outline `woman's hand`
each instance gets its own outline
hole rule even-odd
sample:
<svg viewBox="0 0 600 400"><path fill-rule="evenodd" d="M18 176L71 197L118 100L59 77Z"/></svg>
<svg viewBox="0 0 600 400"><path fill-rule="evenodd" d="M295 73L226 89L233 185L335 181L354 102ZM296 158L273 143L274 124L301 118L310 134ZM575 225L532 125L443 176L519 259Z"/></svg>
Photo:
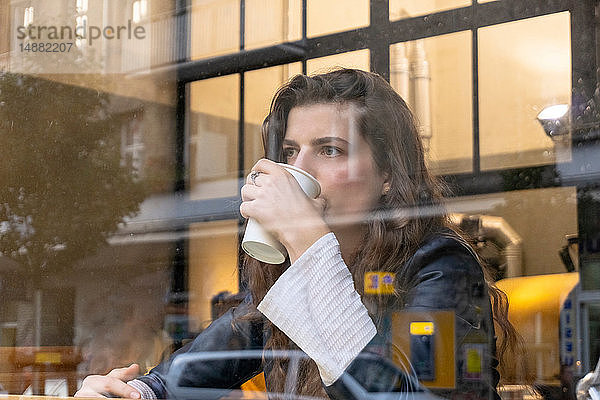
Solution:
<svg viewBox="0 0 600 400"><path fill-rule="evenodd" d="M111 396L125 398L139 399L142 395L134 388L124 382L134 379L140 375L139 364L133 364L128 367L114 369L106 375L90 375L83 380L81 389L75 393L74 397L106 397Z"/></svg>
<svg viewBox="0 0 600 400"><path fill-rule="evenodd" d="M268 231L274 235L286 248L292 263L317 240L330 231L323 218L323 214L325 207L325 200L321 198L311 199L304 192L294 177L280 165L267 159L260 159L251 170L261 173L253 180L249 176L241 190L242 202L240 209L241 214L246 218L254 218Z"/></svg>

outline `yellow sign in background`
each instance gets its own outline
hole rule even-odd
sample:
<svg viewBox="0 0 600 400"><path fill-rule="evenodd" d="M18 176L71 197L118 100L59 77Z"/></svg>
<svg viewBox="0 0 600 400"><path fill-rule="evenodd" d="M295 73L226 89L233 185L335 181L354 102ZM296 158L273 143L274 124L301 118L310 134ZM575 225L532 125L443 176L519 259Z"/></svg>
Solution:
<svg viewBox="0 0 600 400"><path fill-rule="evenodd" d="M394 287L395 273L389 272L385 272L374 271L365 273L364 278L364 294L394 294Z"/></svg>
<svg viewBox="0 0 600 400"><path fill-rule="evenodd" d="M392 361L410 375L410 360L411 356L410 349L411 328L415 334L424 334L433 335L435 379L431 381L421 380L422 385L432 388L455 388L456 374L455 347L455 316L453 311L436 311L414 312L401 311L392 315L392 340L393 346Z"/></svg>

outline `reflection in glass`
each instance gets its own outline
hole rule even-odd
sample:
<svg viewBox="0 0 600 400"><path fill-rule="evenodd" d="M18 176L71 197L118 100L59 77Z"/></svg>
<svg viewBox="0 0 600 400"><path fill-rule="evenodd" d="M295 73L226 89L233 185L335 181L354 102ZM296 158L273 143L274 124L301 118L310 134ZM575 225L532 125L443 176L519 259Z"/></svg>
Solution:
<svg viewBox="0 0 600 400"><path fill-rule="evenodd" d="M178 44L184 41L175 38L179 27L183 26L187 15L175 13L175 3L143 0L129 1L127 5L116 2L80 0L76 1L38 0L26 2L29 6L23 8L23 2L0 2L0 69L26 73L63 74L101 73L106 74L147 71L154 66L164 66L187 56L187 48Z"/></svg>
<svg viewBox="0 0 600 400"><path fill-rule="evenodd" d="M521 241L522 263L522 275L530 275L567 272L558 251L566 244L566 235L578 234L576 191L574 187L559 188L514 190L496 194L456 197L448 200L448 211L465 215L484 215L503 218L506 223ZM531 181L531 187L535 187L536 171L529 171L529 175L521 170L518 177L508 173L502 176L507 189L514 189L514 181ZM492 238L492 240L484 241L476 247L483 248L490 245L487 251L491 258L498 257L500 261L492 262L502 267L505 262L502 246L498 247L498 240ZM475 238L481 237L477 224L471 228L465 227L465 230ZM551 219L546 217L552 215Z"/></svg>
<svg viewBox="0 0 600 400"><path fill-rule="evenodd" d="M525 398L524 393L518 393L520 384L525 381L528 371L535 376L535 380L546 386L546 390L560 388L558 378L568 364L564 356L564 350L568 349L573 350L573 327L577 318L573 308L577 308L572 303L569 310L570 316L566 320L564 313L566 306L572 301L566 297L576 289L579 282L579 276L577 272L565 273L567 272L509 278L498 281L497 286L506 293L510 301L509 318L523 339L527 354L514 352L507 357L503 373L503 379L507 384L504 389L507 396L512 391L516 391L517 398ZM570 327L564 325L567 320ZM572 344L566 347L567 341Z"/></svg>
<svg viewBox="0 0 600 400"><path fill-rule="evenodd" d="M238 126L239 114L239 76L236 74L190 83L189 142L189 180L190 198L194 200L211 198L235 196L238 190L237 179Z"/></svg>
<svg viewBox="0 0 600 400"><path fill-rule="evenodd" d="M115 239L119 236L133 237L123 233L126 224L138 218L147 195L170 189L172 157L159 151L153 140L159 141L171 128L173 109L148 99L144 101L99 90L106 82L91 74L74 85L23 74L4 72L0 74L0 121L3 133L0 137L0 279L3 295L0 301L0 338L2 345L2 373L0 384L11 393L22 393L30 385L33 394L52 394L44 389L44 375L37 375L40 379L26 379L31 372L39 371L45 360L55 360L45 367L50 372L55 366L66 380L62 394L73 394L77 383L76 368L83 373L105 373L107 368L134 360L145 366L159 360L151 357L153 338L161 325L160 300L155 293L168 290L172 251L168 244L122 243ZM137 328L135 335L139 340L122 342L121 337L132 337L132 328ZM159 161L162 174L157 174L151 160ZM132 302L143 303L132 312ZM152 123L162 116L162 125Z"/></svg>
<svg viewBox="0 0 600 400"><path fill-rule="evenodd" d="M110 96L91 90L57 83L19 74L0 74L0 120L3 126L0 148L3 153L0 165L1 197L0 216L1 253L21 265L28 282L37 283L41 272L68 267L77 259L88 254L105 242L108 235L116 231L118 225L127 216L133 216L144 198L143 183L133 165L122 159L120 151L121 139L118 118L110 118ZM57 103L60 107L47 107Z"/></svg>
<svg viewBox="0 0 600 400"><path fill-rule="evenodd" d="M481 169L494 169L527 166L569 161L571 156L568 136L552 138L546 134L536 117L547 106L569 103L571 90L570 16L567 12L518 21L479 29L479 106Z"/></svg>
<svg viewBox="0 0 600 400"><path fill-rule="evenodd" d="M34 7L30 7L32 6L28 7L27 7L24 9L23 26L28 26L33 22L34 16Z"/></svg>
<svg viewBox="0 0 600 400"><path fill-rule="evenodd" d="M191 330L197 332L201 330L213 319L212 308L214 297L220 293L227 292L234 294L238 292L237 250L238 246L238 221L234 220L199 223L190 225L190 248L188 260L189 264L188 280L189 290L189 306L190 326Z"/></svg>
<svg viewBox="0 0 600 400"><path fill-rule="evenodd" d="M268 46L283 42L290 41L300 40L302 36L301 27L301 0L245 0L245 49L249 49Z"/></svg>
<svg viewBox="0 0 600 400"><path fill-rule="evenodd" d="M273 94L281 85L292 77L302 72L300 63L291 64L252 71L245 73L244 84L244 105L245 131L244 144L245 176L249 173L251 168L257 160L264 156L261 129L262 122L268 113L271 99Z"/></svg>
<svg viewBox="0 0 600 400"><path fill-rule="evenodd" d="M447 206L452 218L469 237L480 258L495 271L498 287L508 295L510 319L524 340L529 356L525 358L517 352L510 353L504 361L502 377L505 384L523 384L528 370L535 373L537 382L553 382L560 372L561 363L558 352L560 334L558 320L560 305L579 280L579 274L575 272L568 273L568 267L558 253L567 243L568 238L578 234L577 207L577 195L575 187L517 190L527 182L533 188L539 185L538 169L532 168L515 174L507 172L501 176L507 191L502 193L457 197L448 199ZM501 389L509 392L514 389L507 386Z"/></svg>
<svg viewBox="0 0 600 400"><path fill-rule="evenodd" d="M391 0L389 2L389 8L390 20L396 20L418 16L465 6L471 5L471 0Z"/></svg>
<svg viewBox="0 0 600 400"><path fill-rule="evenodd" d="M331 0L327 1L315 0L307 0L307 36L311 37L339 32L353 29L369 25L369 0Z"/></svg>
<svg viewBox="0 0 600 400"><path fill-rule="evenodd" d="M469 172L472 167L472 112L471 95L472 89L471 66L471 32L459 32L410 42L393 44L390 49L390 78L392 86L408 102L418 121L420 133L427 156L429 166L434 173L440 174Z"/></svg>
<svg viewBox="0 0 600 400"><path fill-rule="evenodd" d="M138 0L140 17L145 16L136 27L144 30L144 38L129 40L122 30L120 39L81 38L79 48L68 30L78 25L123 27L131 17L132 1L124 12L116 3L79 1L29 1L29 12L18 2L4 2L0 7L1 30L0 45L0 149L4 154L0 159L0 280L3 295L0 301L0 391L66 396L74 393L81 375L105 373L115 366L137 361L143 369L155 365L173 340L162 328L171 299L173 268L177 263L174 239L163 231L173 202L166 194L173 190L175 178L175 89L173 73L139 74L152 66L169 64L177 56L173 49L176 20L170 2L151 4ZM58 52L21 51L22 46L39 47L47 38L17 37L17 26L23 24L64 27L65 38L56 41Z"/></svg>

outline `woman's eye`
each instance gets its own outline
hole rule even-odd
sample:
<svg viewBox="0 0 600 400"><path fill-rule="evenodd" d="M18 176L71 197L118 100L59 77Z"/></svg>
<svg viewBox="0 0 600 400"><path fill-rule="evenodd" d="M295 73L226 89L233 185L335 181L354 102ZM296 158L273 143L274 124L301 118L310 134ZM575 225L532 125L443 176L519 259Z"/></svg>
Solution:
<svg viewBox="0 0 600 400"><path fill-rule="evenodd" d="M292 148L285 148L283 149L284 157L287 159L293 158L296 154L296 149Z"/></svg>
<svg viewBox="0 0 600 400"><path fill-rule="evenodd" d="M336 147L330 146L324 146L322 149L322 153L327 156L331 157L336 156L341 154L341 150Z"/></svg>

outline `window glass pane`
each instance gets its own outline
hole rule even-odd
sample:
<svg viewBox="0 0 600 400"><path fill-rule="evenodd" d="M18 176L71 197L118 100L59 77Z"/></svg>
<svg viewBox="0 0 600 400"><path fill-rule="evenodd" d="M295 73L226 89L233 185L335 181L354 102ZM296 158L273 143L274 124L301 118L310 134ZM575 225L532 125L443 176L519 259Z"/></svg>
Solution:
<svg viewBox="0 0 600 400"><path fill-rule="evenodd" d="M307 36L311 37L343 31L370 25L369 24L369 0L335 0L329 1L311 0L307 0Z"/></svg>
<svg viewBox="0 0 600 400"><path fill-rule="evenodd" d="M264 47L282 42L299 40L302 38L301 25L301 0L247 0L245 3L245 49Z"/></svg>
<svg viewBox="0 0 600 400"><path fill-rule="evenodd" d="M330 56L307 60L307 73L310 74L327 72L329 70L339 67L354 68L368 71L370 63L369 53L368 48L364 50L361 50L352 52L342 53Z"/></svg>
<svg viewBox="0 0 600 400"><path fill-rule="evenodd" d="M471 0L394 0L390 0L389 5L390 20L397 20L447 10L471 5Z"/></svg>
<svg viewBox="0 0 600 400"><path fill-rule="evenodd" d="M479 30L479 106L481 169L505 168L570 161L569 136L551 138L547 135L537 119L537 115L546 107L559 104L568 104L570 100L571 82L570 19L568 12L483 28Z"/></svg>
<svg viewBox="0 0 600 400"><path fill-rule="evenodd" d="M234 52L239 50L240 42L240 7L239 0L194 0L189 11L190 15L189 19L190 27L189 33L190 47L190 55L191 59L199 59L212 57Z"/></svg>
<svg viewBox="0 0 600 400"><path fill-rule="evenodd" d="M267 116L273 94L281 85L292 77L302 72L302 68L301 63L288 64L290 65L279 66L247 72L244 77L244 95L245 101L244 105L245 109L244 113L245 123L245 152L244 156L245 164L245 176L249 173L251 168L258 159L264 157L261 128L263 120Z"/></svg>
<svg viewBox="0 0 600 400"><path fill-rule="evenodd" d="M190 225L189 253L188 257L189 267L188 273L190 330L194 332L200 332L213 318L213 306L215 296L223 292L238 293L237 247L238 249L238 221L234 220L199 223Z"/></svg>
<svg viewBox="0 0 600 400"><path fill-rule="evenodd" d="M189 142L189 162L190 198L194 200L222 197L236 196L238 190L237 175L238 167L237 162L239 122L239 75L235 74L190 83Z"/></svg>
<svg viewBox="0 0 600 400"><path fill-rule="evenodd" d="M394 44L390 49L391 67L390 65L391 84L402 97L408 102L418 121L422 140L427 153L428 165L434 173L443 174L467 172L472 169L472 95L471 32L460 32L453 34L439 36L411 42Z"/></svg>

